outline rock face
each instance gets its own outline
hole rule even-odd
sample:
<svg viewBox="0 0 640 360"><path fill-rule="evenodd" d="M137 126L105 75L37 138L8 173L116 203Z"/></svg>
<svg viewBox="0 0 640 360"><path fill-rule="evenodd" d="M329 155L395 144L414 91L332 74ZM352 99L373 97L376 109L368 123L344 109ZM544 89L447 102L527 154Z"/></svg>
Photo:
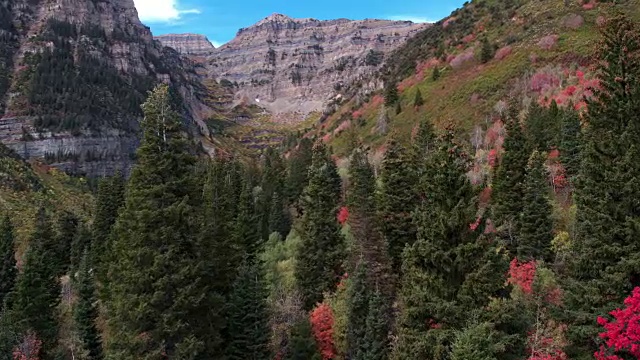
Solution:
<svg viewBox="0 0 640 360"><path fill-rule="evenodd" d="M92 176L112 173L117 169L127 170L138 142L138 123L142 116L140 106L149 90L160 81L168 82L184 107L183 112L186 120L196 131L197 119L208 110L199 99L203 97L203 88L190 63L175 51L164 47L152 37L150 30L139 21L133 0L15 0L0 2L0 140L25 158L38 158L63 169Z"/></svg>
<svg viewBox="0 0 640 360"><path fill-rule="evenodd" d="M196 57L210 55L215 48L205 35L194 34L169 34L153 37L157 40L160 41L163 45L174 49L183 55Z"/></svg>
<svg viewBox="0 0 640 360"><path fill-rule="evenodd" d="M303 114L322 110L329 99L338 96L345 86L365 79L379 68L386 54L400 45L408 38L426 26L405 21L371 20L372 19L354 21L345 19L323 21L312 19L295 19L279 14L274 14L248 28L241 29L233 40L213 51L207 62L209 76L228 85L232 83L235 87L236 102L253 103L265 108L274 114L295 113Z"/></svg>

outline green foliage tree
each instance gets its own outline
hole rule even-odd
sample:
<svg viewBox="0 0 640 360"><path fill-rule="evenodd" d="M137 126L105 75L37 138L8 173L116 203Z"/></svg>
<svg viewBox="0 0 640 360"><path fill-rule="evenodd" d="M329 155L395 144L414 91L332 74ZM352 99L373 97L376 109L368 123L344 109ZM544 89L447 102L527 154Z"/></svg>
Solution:
<svg viewBox="0 0 640 360"><path fill-rule="evenodd" d="M487 305L490 297L496 294L503 284L506 267L501 255L496 251L495 244L482 236L484 225L476 217L477 195L467 176L468 164L464 150L453 141L453 133L449 130L438 142L438 146L428 163L428 167L419 184L423 200L416 211L414 222L418 225L418 240L403 252L403 269L404 277L400 297L401 309L398 347L395 356L400 359L413 358L446 359L455 334L463 325L468 314L473 310Z"/></svg>
<svg viewBox="0 0 640 360"><path fill-rule="evenodd" d="M389 82L385 84L384 93L385 102L385 106L390 107L394 105L398 102L399 98L398 90L396 84L392 82Z"/></svg>
<svg viewBox="0 0 640 360"><path fill-rule="evenodd" d="M639 236L640 211L635 203L640 196L640 168L637 160L640 155L640 101L640 33L636 23L621 14L608 19L602 31L602 41L598 47L600 89L594 90L594 98L588 101L587 124L584 130L584 145L581 150L582 161L576 184L575 197L577 209L576 234L568 266L570 278L566 301L572 323L568 330L571 344L566 351L569 358L586 359L597 350L598 325L594 320L597 316L606 314L622 305L624 299L634 287L640 286L640 244L637 240Z"/></svg>
<svg viewBox="0 0 640 360"><path fill-rule="evenodd" d="M490 42L486 36L482 37L481 41L480 60L483 64L488 62L492 60L495 54L495 49L494 45Z"/></svg>
<svg viewBox="0 0 640 360"><path fill-rule="evenodd" d="M79 220L76 215L68 211L63 211L58 217L56 224L55 239L57 250L55 256L56 260L58 263L58 269L57 274L61 275L67 272L70 266L70 262L71 246L75 235L78 229L78 224Z"/></svg>
<svg viewBox="0 0 640 360"><path fill-rule="evenodd" d="M307 138L303 138L292 152L288 164L285 185L287 195L287 199L290 204L296 203L301 196L308 183L308 174L312 161L312 152L313 144L311 140Z"/></svg>
<svg viewBox="0 0 640 360"><path fill-rule="evenodd" d="M269 213L269 233L278 232L281 236L285 237L288 235L291 228L291 220L288 212L284 205L282 197L279 192L274 192L273 197L272 195L271 209Z"/></svg>
<svg viewBox="0 0 640 360"><path fill-rule="evenodd" d="M402 113L402 106L400 101L396 102L395 110L395 114L398 115Z"/></svg>
<svg viewBox="0 0 640 360"><path fill-rule="evenodd" d="M56 314L56 307L60 300L60 291L58 279L56 275L57 267L54 257L56 253L54 238L49 217L42 209L37 215L35 229L31 236L28 249L26 253L22 270L18 277L15 290L10 300L16 327L20 336L32 330L42 342L42 359L47 360L52 359L57 345L58 324Z"/></svg>
<svg viewBox="0 0 640 360"><path fill-rule="evenodd" d="M256 205L253 194L253 190L248 180L246 180L240 185L242 188L239 199L237 212L233 234L234 243L240 246L241 254L253 257L260 251L263 243L259 230L259 217L256 213Z"/></svg>
<svg viewBox="0 0 640 360"><path fill-rule="evenodd" d="M342 275L343 243L343 238L336 218L341 191L341 181L335 164L330 157L328 149L323 144L319 144L314 147L313 162L309 172L309 183L304 193L303 200L304 215L302 219L301 232L302 241L296 259L296 280L304 300L304 308L309 311L314 305L322 300L324 292L335 289L338 279Z"/></svg>
<svg viewBox="0 0 640 360"><path fill-rule="evenodd" d="M13 291L18 273L16 265L14 231L12 224L8 216L3 216L0 220L0 310L4 309L5 300L8 296Z"/></svg>
<svg viewBox="0 0 640 360"><path fill-rule="evenodd" d="M441 76L441 74L440 70L438 66L437 66L433 68L432 75L431 77L434 82L438 80Z"/></svg>
<svg viewBox="0 0 640 360"><path fill-rule="evenodd" d="M549 262L553 260L551 245L551 241L553 238L553 223L552 214L553 210L548 198L549 190L545 165L546 157L544 153L534 151L529 160L524 186L523 209L520 217L519 236L517 250L518 259L521 261L542 260Z"/></svg>
<svg viewBox="0 0 640 360"><path fill-rule="evenodd" d="M172 109L168 87L160 84L150 95L144 106L145 117L141 124L143 136L137 153L138 157L129 182L124 206L114 228L113 259L109 267L109 290L106 303L109 316L108 323L110 338L106 351L107 358L120 360L174 358L189 359L213 357L220 339L218 329L212 325L218 323L218 309L211 307L217 294L209 289L205 264L208 253L199 246L196 210L199 190L194 175L195 160L190 142L183 136L180 119Z"/></svg>
<svg viewBox="0 0 640 360"><path fill-rule="evenodd" d="M92 270L89 263L89 255L86 251L78 267L77 279L75 284L78 300L74 309L74 319L76 328L84 349L87 352L89 360L99 360L103 358L102 342L96 325L96 321L98 317L98 310L96 306L96 291L92 274Z"/></svg>
<svg viewBox="0 0 640 360"><path fill-rule="evenodd" d="M418 88L415 95L414 102L414 107L419 107L423 105L424 105L424 101L420 89Z"/></svg>
<svg viewBox="0 0 640 360"><path fill-rule="evenodd" d="M367 358L367 345L365 337L367 333L367 328L366 323L369 310L369 296L370 290L367 271L368 267L365 261L361 261L357 266L353 277L349 284L348 299L348 316L347 331L348 359L362 360Z"/></svg>
<svg viewBox="0 0 640 360"><path fill-rule="evenodd" d="M313 337L311 325L308 318L303 318L294 325L291 330L291 341L290 348L286 357L285 360L320 360L322 359L318 350L314 337Z"/></svg>
<svg viewBox="0 0 640 360"><path fill-rule="evenodd" d="M380 171L378 194L378 221L380 225L380 229L388 246L394 273L400 272L402 252L407 244L411 245L415 239L416 231L413 221L413 210L417 204L415 187L418 181L416 168L413 164L412 152L392 138L388 143Z"/></svg>
<svg viewBox="0 0 640 360"><path fill-rule="evenodd" d="M571 109L568 109L562 112L562 128L558 148L560 152L560 159L566 171L567 176L572 179L578 174L580 163L581 135L581 124L579 114Z"/></svg>
<svg viewBox="0 0 640 360"><path fill-rule="evenodd" d="M485 322L472 325L458 332L451 350L451 360L497 360L503 348L504 344L500 344L498 336L491 323Z"/></svg>
<svg viewBox="0 0 640 360"><path fill-rule="evenodd" d="M230 360L267 360L271 358L269 343L270 330L268 325L269 317L267 302L268 293L264 279L262 264L257 261L246 261L239 271L239 275L235 282L227 304L227 316L229 337L226 352L226 358Z"/></svg>
<svg viewBox="0 0 640 360"><path fill-rule="evenodd" d="M535 101L531 103L525 121L525 127L530 149L545 152L557 145L557 139L561 129L562 119L562 113L554 99L548 109L540 105Z"/></svg>
<svg viewBox="0 0 640 360"><path fill-rule="evenodd" d="M389 358L390 348L390 342L391 322L390 315L391 311L388 297L383 294L378 287L372 293L369 302L369 309L366 320L366 332L364 340L366 351L366 355L363 359L372 360L385 360Z"/></svg>
<svg viewBox="0 0 640 360"><path fill-rule="evenodd" d="M70 255L70 264L71 274L73 274L79 267L86 251L91 251L92 239L92 233L86 224L79 222L76 233L74 235L71 246ZM91 254L88 255L91 257Z"/></svg>
<svg viewBox="0 0 640 360"><path fill-rule="evenodd" d="M109 257L111 245L110 236L120 210L124 203L124 196L125 188L124 179L119 173L114 176L101 179L98 185L98 190L96 196L96 209L92 226L92 233L91 250L92 264L98 268L99 279L102 280L103 273L106 273L106 267L102 267L102 263L110 261ZM81 249L80 256L85 251Z"/></svg>

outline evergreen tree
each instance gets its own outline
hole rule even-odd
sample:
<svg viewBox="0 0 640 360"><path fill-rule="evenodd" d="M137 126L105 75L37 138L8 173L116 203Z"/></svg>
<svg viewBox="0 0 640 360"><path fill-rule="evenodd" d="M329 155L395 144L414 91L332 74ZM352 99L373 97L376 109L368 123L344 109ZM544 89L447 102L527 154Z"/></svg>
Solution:
<svg viewBox="0 0 640 360"><path fill-rule="evenodd" d="M400 299L401 309L399 340L396 356L400 359L414 358L445 359L455 333L464 323L470 311L487 305L490 298L503 286L506 267L493 243L481 237L484 225L476 217L477 195L467 176L468 164L463 149L453 142L453 132L448 132L439 141L438 146L428 164L428 168L420 180L420 189L423 199L415 215L415 222L418 227L418 240L403 252L403 268L404 278Z"/></svg>
<svg viewBox="0 0 640 360"><path fill-rule="evenodd" d="M67 211L63 211L58 217L56 225L56 238L57 250L55 256L55 258L58 263L57 268L58 268L57 273L60 276L69 270L70 262L71 246L75 235L78 229L78 217Z"/></svg>
<svg viewBox="0 0 640 360"><path fill-rule="evenodd" d="M14 292L10 298L15 323L21 336L32 330L42 342L42 359L47 360L52 359L57 343L58 325L56 319L56 308L60 300L60 290L57 275L56 277L57 264L54 257L56 253L53 233L48 215L42 210L37 214L35 229L30 239L29 246L26 253L22 270L18 277Z"/></svg>
<svg viewBox="0 0 640 360"><path fill-rule="evenodd" d="M624 299L634 287L640 286L640 246L639 237L640 207L636 204L640 194L640 170L638 162L640 151L640 32L635 22L623 16L609 18L603 30L603 39L599 47L599 65L600 88L594 90L594 98L589 100L583 146L581 150L582 161L576 184L575 197L577 209L576 236L568 266L570 278L566 300L572 323L569 327L569 339L572 345L566 350L569 358L584 359L592 356L597 349L598 329L595 319L621 307Z"/></svg>
<svg viewBox="0 0 640 360"><path fill-rule="evenodd" d="M451 360L498 360L502 349L504 345L500 343L498 334L494 329L492 323L484 322L485 323L475 324L468 327L458 333L451 349Z"/></svg>
<svg viewBox="0 0 640 360"><path fill-rule="evenodd" d="M561 113L555 100L552 100L549 109L542 107L536 101L532 102L529 108L527 116L525 120L525 127L530 149L545 152L557 145L557 136L560 132L562 119Z"/></svg>
<svg viewBox="0 0 640 360"><path fill-rule="evenodd" d="M259 218L260 228L260 235L265 242L271 233L270 229L271 209L273 202L274 193L283 187L284 183L283 177L285 173L285 168L282 159L277 151L270 147L267 150L264 156L264 162L262 168L262 176L260 185L261 191L256 211Z"/></svg>
<svg viewBox="0 0 640 360"><path fill-rule="evenodd" d="M370 360L385 360L389 358L390 346L390 338L391 326L390 315L391 311L388 298L377 288L370 297L369 306L369 311L366 320L366 332L364 340L366 351L366 355L363 359Z"/></svg>
<svg viewBox="0 0 640 360"><path fill-rule="evenodd" d="M567 176L572 179L577 175L580 165L581 132L581 124L579 114L571 109L568 109L562 112L562 127L559 144L560 159L566 171Z"/></svg>
<svg viewBox="0 0 640 360"><path fill-rule="evenodd" d="M116 174L115 176L101 179L98 185L98 190L96 196L96 211L93 220L91 250L92 264L99 269L98 275L102 277L103 273L106 273L106 267L102 267L102 262L109 262L111 244L110 239L112 228L116 221L120 209L124 203L124 193L125 189L124 180L120 174ZM100 280L105 281L101 277Z"/></svg>
<svg viewBox="0 0 640 360"><path fill-rule="evenodd" d="M288 165L287 175L285 183L287 194L287 199L290 204L296 203L302 194L308 183L308 174L312 161L312 150L313 144L311 140L307 138L302 138L297 147L292 151Z"/></svg>
<svg viewBox="0 0 640 360"><path fill-rule="evenodd" d="M492 45L486 36L481 39L481 46L480 59L483 64L488 62L493 59L495 52L495 50L494 45Z"/></svg>
<svg viewBox="0 0 640 360"><path fill-rule="evenodd" d="M552 261L551 241L553 238L553 225L552 212L553 210L548 198L549 190L545 165L546 158L544 153L534 151L529 160L524 186L523 209L520 220L519 236L517 250L518 259L522 261L539 260Z"/></svg>
<svg viewBox="0 0 640 360"><path fill-rule="evenodd" d="M278 232L283 238L288 235L291 228L291 221L288 212L285 208L282 200L283 200L279 192L275 192L272 198L271 209L269 213L270 216L269 221L269 233Z"/></svg>
<svg viewBox="0 0 640 360"><path fill-rule="evenodd" d="M242 188L239 200L233 235L235 244L240 247L241 254L253 257L259 252L263 242L259 230L258 217L255 213L256 206L253 195L253 191L248 180L241 184Z"/></svg>
<svg viewBox="0 0 640 360"><path fill-rule="evenodd" d="M17 271L15 255L14 230L10 220L8 216L5 216L0 219L0 311L4 308L5 300L13 290L15 285L17 275Z"/></svg>
<svg viewBox="0 0 640 360"><path fill-rule="evenodd" d="M92 271L90 267L88 254L86 251L79 265L76 285L76 289L78 300L74 309L74 319L77 330L84 349L87 353L90 360L99 360L103 358L102 343L96 324L96 320L98 316L98 310L96 306L96 293Z"/></svg>
<svg viewBox="0 0 640 360"><path fill-rule="evenodd" d="M494 175L492 187L492 219L501 237L507 244L509 249L515 252L516 238L519 230L518 223L523 204L525 173L530 153L520 125L516 119L512 118L506 122L506 133L503 147L504 153Z"/></svg>
<svg viewBox="0 0 640 360"><path fill-rule="evenodd" d="M416 169L413 165L412 153L405 147L399 144L395 139L391 139L388 143L380 171L379 179L380 183L378 197L378 217L381 231L389 247L389 253L392 260L394 274L400 270L402 252L407 244L410 245L415 241L416 231L413 221L412 213L416 205L416 192L417 178Z"/></svg>
<svg viewBox="0 0 640 360"><path fill-rule="evenodd" d="M329 155L328 149L322 144L318 144L314 149L313 162L309 172L309 183L304 193L303 200L304 212L301 229L301 245L296 257L296 280L304 300L304 308L309 311L314 305L322 300L324 292L334 290L342 273L343 245L343 238L336 218L341 191L341 181L335 164Z"/></svg>
<svg viewBox="0 0 640 360"><path fill-rule="evenodd" d="M413 148L415 159L415 166L418 168L424 168L425 162L433 151L435 147L436 139L436 134L431 122L427 120L420 122L417 132L413 141Z"/></svg>
<svg viewBox="0 0 640 360"><path fill-rule="evenodd" d="M355 273L349 285L348 298L348 318L347 329L348 359L361 360L367 359L367 345L365 340L365 336L367 332L366 322L369 311L369 297L370 287L367 278L367 267L366 262L362 261L357 265Z"/></svg>
<svg viewBox="0 0 640 360"><path fill-rule="evenodd" d="M150 95L144 106L145 117L141 124L143 135L137 154L138 161L132 172L127 191L126 201L114 228L113 237L113 260L109 267L109 291L106 304L109 315L108 324L110 337L106 353L108 359L120 360L173 358L190 359L214 357L219 340L218 330L210 325L217 323L217 309L210 305L217 295L208 287L206 262L208 253L199 246L198 236L199 232L196 214L199 190L194 175L195 158L192 154L192 147L181 131L180 119L171 108L168 87L160 84Z"/></svg>
<svg viewBox="0 0 640 360"><path fill-rule="evenodd" d="M440 70L438 66L435 66L432 73L432 81L438 81L441 75Z"/></svg>
<svg viewBox="0 0 640 360"><path fill-rule="evenodd" d="M384 94L385 102L386 107L390 107L394 105L398 102L399 98L398 90L396 84L392 82L389 82L385 84Z"/></svg>
<svg viewBox="0 0 640 360"><path fill-rule="evenodd" d="M250 262L246 261L239 271L239 275L233 286L233 290L228 301L227 315L229 338L225 357L230 360L270 360L269 342L270 338L269 317L267 302L268 293L264 278L261 262Z"/></svg>
<svg viewBox="0 0 640 360"><path fill-rule="evenodd" d="M398 115L402 113L402 106L400 101L396 102L395 110L395 114Z"/></svg>
<svg viewBox="0 0 640 360"><path fill-rule="evenodd" d="M303 318L294 325L291 330L291 340L288 353L284 360L320 360L322 359L318 350L314 337L313 337L311 325L308 318Z"/></svg>
<svg viewBox="0 0 640 360"><path fill-rule="evenodd" d="M81 222L77 225L77 230L74 236L71 246L70 257L71 273L73 274L79 267L83 257L86 252L91 250L92 238L92 233L88 227Z"/></svg>
<svg viewBox="0 0 640 360"><path fill-rule="evenodd" d="M424 105L424 101L420 89L418 88L415 95L414 102L414 107L419 107L423 105Z"/></svg>

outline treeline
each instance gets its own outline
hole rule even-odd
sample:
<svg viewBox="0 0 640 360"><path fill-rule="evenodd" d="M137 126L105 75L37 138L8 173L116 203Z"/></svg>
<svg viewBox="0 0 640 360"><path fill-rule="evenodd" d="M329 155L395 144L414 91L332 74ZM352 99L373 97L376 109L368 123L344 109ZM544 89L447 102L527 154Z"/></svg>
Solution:
<svg viewBox="0 0 640 360"><path fill-rule="evenodd" d="M9 359L333 359L442 359L465 360L492 359L638 359L637 319L640 314L640 270L638 156L640 137L640 31L625 17L609 18L599 53L600 85L584 112L534 106L523 112L516 104L503 114L506 132L501 155L487 185L470 182L471 152L451 128L436 132L428 121L421 124L408 147L390 139L380 167L373 167L362 147L353 150L346 172L338 168L329 148L304 137L283 153L269 149L257 163L242 163L232 159L200 160L193 155L193 144L183 136L180 119L172 109L168 87L157 87L144 105L143 138L137 156L138 162L126 184L120 177L105 179L98 188L95 217L89 226L62 215L53 227L46 211L39 212L28 248L17 266L10 218L0 222L0 299L4 303L0 331L0 356ZM566 172L567 192L558 193L549 179L548 160L556 152ZM65 301L72 303L72 315L60 313L60 282L69 276L72 288ZM70 327L62 337L61 325L71 323Z"/></svg>

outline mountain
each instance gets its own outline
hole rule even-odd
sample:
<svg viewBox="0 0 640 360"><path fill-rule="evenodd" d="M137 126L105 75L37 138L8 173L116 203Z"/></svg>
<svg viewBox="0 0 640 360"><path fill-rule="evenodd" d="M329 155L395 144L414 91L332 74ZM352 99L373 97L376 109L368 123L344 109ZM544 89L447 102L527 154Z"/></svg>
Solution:
<svg viewBox="0 0 640 360"><path fill-rule="evenodd" d="M205 65L209 76L225 84L234 84L235 103L241 102L258 105L273 114L305 114L323 109L328 100L340 93L344 87L375 72L384 61L386 54L401 45L407 39L427 25L403 21L374 20L370 19L356 21L344 19L324 21L313 19L295 19L279 14L274 14L249 27L240 29L234 39L211 52ZM373 83L362 86L377 88L378 84Z"/></svg>
<svg viewBox="0 0 640 360"><path fill-rule="evenodd" d="M192 65L175 51L165 47L153 39L150 30L139 21L133 0L108 0L98 1L60 0L46 1L16 0L0 2L0 81L0 140L24 158L37 158L70 172L93 175L104 175L129 167L138 142L137 125L142 115L140 106L155 83L165 81L170 83L192 132L207 128L196 123L209 111L201 100L205 91Z"/></svg>
<svg viewBox="0 0 640 360"><path fill-rule="evenodd" d="M215 50L214 45L210 42L206 36L197 34L167 34L165 35L155 36L154 38L162 43L163 46L169 47L174 49L183 55L196 57L208 55Z"/></svg>

